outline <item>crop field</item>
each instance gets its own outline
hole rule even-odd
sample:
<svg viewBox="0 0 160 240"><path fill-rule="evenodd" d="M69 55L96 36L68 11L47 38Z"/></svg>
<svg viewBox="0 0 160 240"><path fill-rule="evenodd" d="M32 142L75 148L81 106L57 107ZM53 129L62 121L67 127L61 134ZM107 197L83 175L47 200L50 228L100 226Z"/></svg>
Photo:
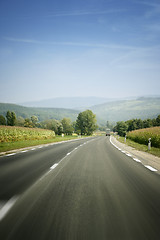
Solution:
<svg viewBox="0 0 160 240"><path fill-rule="evenodd" d="M0 126L0 143L14 142L28 140L38 140L47 139L51 139L55 138L55 134L54 131L42 129L34 128L16 127L4 126Z"/></svg>
<svg viewBox="0 0 160 240"><path fill-rule="evenodd" d="M148 145L148 139L151 138L151 146L155 147L156 148L160 148L160 127L151 127L153 128L149 128L137 130L132 131L127 134L127 138L131 139L133 141L141 144Z"/></svg>

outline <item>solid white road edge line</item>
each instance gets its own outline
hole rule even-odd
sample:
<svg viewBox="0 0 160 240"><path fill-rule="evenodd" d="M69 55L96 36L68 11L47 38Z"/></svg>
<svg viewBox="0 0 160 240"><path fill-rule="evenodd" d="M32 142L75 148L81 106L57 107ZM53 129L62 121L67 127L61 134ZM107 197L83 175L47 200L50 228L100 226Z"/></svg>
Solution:
<svg viewBox="0 0 160 240"><path fill-rule="evenodd" d="M0 209L0 221L4 218L13 205L14 205L18 198L17 196L13 196L10 200L8 200L4 206Z"/></svg>
<svg viewBox="0 0 160 240"><path fill-rule="evenodd" d="M125 152L121 150L121 152L126 154L127 156L132 157L133 160L140 163L142 162L138 159L136 158L133 158L131 154L125 153ZM144 165L145 167L154 172L158 171L158 170L148 165ZM111 138L110 136L110 141L113 146L115 146L119 151L119 148L114 144L113 143L111 139Z"/></svg>

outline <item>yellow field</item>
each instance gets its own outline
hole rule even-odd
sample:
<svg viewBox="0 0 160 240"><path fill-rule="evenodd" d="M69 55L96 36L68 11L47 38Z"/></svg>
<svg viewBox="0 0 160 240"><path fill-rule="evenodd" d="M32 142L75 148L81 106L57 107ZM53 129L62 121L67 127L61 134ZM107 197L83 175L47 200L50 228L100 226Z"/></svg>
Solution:
<svg viewBox="0 0 160 240"><path fill-rule="evenodd" d="M132 131L127 134L127 138L128 138L132 140L141 144L143 144L147 145L148 143L148 139L151 138L151 144L153 147L160 148L160 127L154 127L150 128L143 129Z"/></svg>
<svg viewBox="0 0 160 240"><path fill-rule="evenodd" d="M55 137L55 135L54 131L42 129L34 128L17 127L5 126L0 126L0 141L1 143L6 142L13 142L27 140L38 140L47 139L51 139Z"/></svg>

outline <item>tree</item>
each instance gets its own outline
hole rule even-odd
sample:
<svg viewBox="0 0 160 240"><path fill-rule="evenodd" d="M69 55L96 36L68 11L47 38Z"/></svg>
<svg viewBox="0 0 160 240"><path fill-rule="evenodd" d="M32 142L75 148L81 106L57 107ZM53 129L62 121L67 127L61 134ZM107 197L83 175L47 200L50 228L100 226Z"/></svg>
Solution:
<svg viewBox="0 0 160 240"><path fill-rule="evenodd" d="M156 119L156 125L159 126L160 126L160 115L158 115Z"/></svg>
<svg viewBox="0 0 160 240"><path fill-rule="evenodd" d="M38 117L34 115L31 117L32 125L33 127L37 127L38 119Z"/></svg>
<svg viewBox="0 0 160 240"><path fill-rule="evenodd" d="M31 119L27 118L26 118L24 122L24 127L32 128L33 127Z"/></svg>
<svg viewBox="0 0 160 240"><path fill-rule="evenodd" d="M61 135L63 132L63 126L61 122L57 121L57 130L56 134Z"/></svg>
<svg viewBox="0 0 160 240"><path fill-rule="evenodd" d="M128 131L133 131L134 130L143 128L143 121L140 119L131 119L133 120L129 120L125 122L128 126L127 132Z"/></svg>
<svg viewBox="0 0 160 240"><path fill-rule="evenodd" d="M52 130L56 133L55 134L61 135L63 132L63 127L61 122L57 120L53 119L48 119L50 120L46 120L40 123L42 128Z"/></svg>
<svg viewBox="0 0 160 240"><path fill-rule="evenodd" d="M19 126L23 127L24 125L25 120L24 119L23 117L19 116L18 118L17 116L16 122L17 123L14 125Z"/></svg>
<svg viewBox="0 0 160 240"><path fill-rule="evenodd" d="M6 125L6 120L4 116L2 115L0 115L0 125Z"/></svg>
<svg viewBox="0 0 160 240"><path fill-rule="evenodd" d="M14 126L16 121L16 114L13 112L7 111L6 117L7 119L7 125L10 126Z"/></svg>
<svg viewBox="0 0 160 240"><path fill-rule="evenodd" d="M117 122L117 124L114 129L114 131L118 132L119 135L124 137L126 134L128 126L127 125L124 121L121 121Z"/></svg>
<svg viewBox="0 0 160 240"><path fill-rule="evenodd" d="M76 121L76 129L77 133L81 132L81 135L92 135L95 130L96 130L98 126L96 124L97 120L96 119L96 115L90 110L86 110L86 111L79 113L79 114Z"/></svg>
<svg viewBox="0 0 160 240"><path fill-rule="evenodd" d="M137 129L142 129L143 127L143 121L140 119L138 119L137 122Z"/></svg>
<svg viewBox="0 0 160 240"><path fill-rule="evenodd" d="M150 119L146 119L148 120L144 120L143 123L144 128L149 128L153 126L152 120Z"/></svg>
<svg viewBox="0 0 160 240"><path fill-rule="evenodd" d="M61 121L63 128L63 132L68 135L71 135L73 133L74 129L72 126L72 122L71 122L70 118L63 118Z"/></svg>

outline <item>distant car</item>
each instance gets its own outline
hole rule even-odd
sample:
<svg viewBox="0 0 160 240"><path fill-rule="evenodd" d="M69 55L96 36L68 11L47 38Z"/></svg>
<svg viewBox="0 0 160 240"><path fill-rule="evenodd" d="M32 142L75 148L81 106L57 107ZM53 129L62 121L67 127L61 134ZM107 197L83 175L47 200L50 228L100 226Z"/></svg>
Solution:
<svg viewBox="0 0 160 240"><path fill-rule="evenodd" d="M110 136L110 133L106 133L106 136Z"/></svg>

